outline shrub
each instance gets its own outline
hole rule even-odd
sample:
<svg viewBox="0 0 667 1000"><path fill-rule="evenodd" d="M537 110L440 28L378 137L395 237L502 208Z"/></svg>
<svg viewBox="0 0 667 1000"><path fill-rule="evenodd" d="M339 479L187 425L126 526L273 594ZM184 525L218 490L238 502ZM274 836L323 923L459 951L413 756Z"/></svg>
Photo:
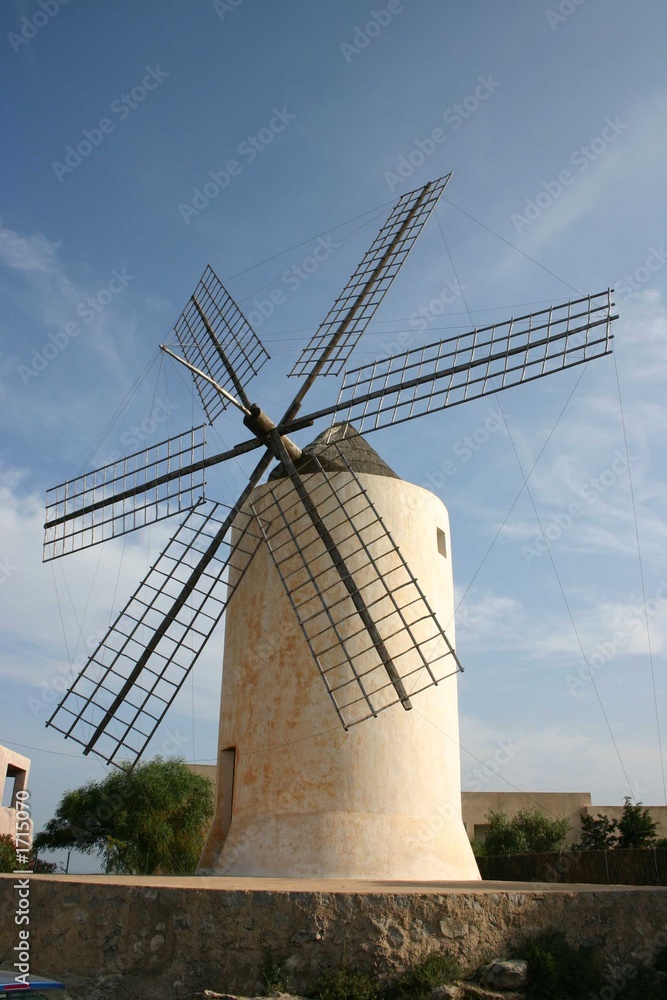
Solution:
<svg viewBox="0 0 667 1000"><path fill-rule="evenodd" d="M462 973L458 960L449 954L441 952L435 952L428 955L426 959L417 965L406 970L389 990L389 995L396 998L419 998L428 996L433 988L459 979Z"/></svg>
<svg viewBox="0 0 667 1000"><path fill-rule="evenodd" d="M582 833L579 843L573 846L573 850L608 850L616 847L618 840L618 825L616 821L611 819L606 815L597 813L597 819L590 815L580 814Z"/></svg>
<svg viewBox="0 0 667 1000"><path fill-rule="evenodd" d="M56 814L34 838L36 850L76 849L86 853L95 853L107 859L108 871L119 874L193 874L196 870L208 823L213 812L213 788L207 779L192 772L181 759L157 756L134 767L124 765L108 774L102 781L90 781L80 788L65 792L56 810Z"/></svg>
<svg viewBox="0 0 667 1000"><path fill-rule="evenodd" d="M364 972L343 967L338 969L325 971L316 982L314 993L315 1000L374 1000L378 995L375 979Z"/></svg>
<svg viewBox="0 0 667 1000"><path fill-rule="evenodd" d="M657 824L652 819L648 808L642 807L642 803L632 804L630 798L626 796L622 816L618 823L619 837L617 846L621 849L636 849L654 846L657 838L656 834Z"/></svg>
<svg viewBox="0 0 667 1000"><path fill-rule="evenodd" d="M13 872L17 865L16 858L16 848L13 838L8 834L4 834L0 836L0 872L7 873Z"/></svg>
<svg viewBox="0 0 667 1000"><path fill-rule="evenodd" d="M600 963L592 948L573 948L561 932L546 932L526 943L521 953L528 963L529 974L527 996L533 1000L577 1000L587 998L603 985Z"/></svg>
<svg viewBox="0 0 667 1000"><path fill-rule="evenodd" d="M667 996L667 984L662 976L655 969L641 968L633 969L631 975L625 978L625 983L617 994L617 1000L655 1000L665 1000Z"/></svg>
<svg viewBox="0 0 667 1000"><path fill-rule="evenodd" d="M19 861L17 850L14 839L8 834L2 834L0 838L0 873L11 873L18 870L31 870L37 873L51 874L59 870L58 863L43 861L35 857L34 850L30 850L27 861Z"/></svg>
<svg viewBox="0 0 667 1000"><path fill-rule="evenodd" d="M266 995L268 995L274 992L289 993L292 985L291 978L291 972L287 968L283 962L276 962L273 958L270 953L267 952L262 970L262 978Z"/></svg>
<svg viewBox="0 0 667 1000"><path fill-rule="evenodd" d="M483 857L487 855L486 847L485 843L474 839L471 843L472 850L475 857Z"/></svg>
<svg viewBox="0 0 667 1000"><path fill-rule="evenodd" d="M509 855L529 853L540 853L562 850L565 845L566 837L571 825L567 818L551 818L541 810L536 808L531 810L521 810L511 819L505 811L490 810L487 816L488 824L484 846L486 855Z"/></svg>

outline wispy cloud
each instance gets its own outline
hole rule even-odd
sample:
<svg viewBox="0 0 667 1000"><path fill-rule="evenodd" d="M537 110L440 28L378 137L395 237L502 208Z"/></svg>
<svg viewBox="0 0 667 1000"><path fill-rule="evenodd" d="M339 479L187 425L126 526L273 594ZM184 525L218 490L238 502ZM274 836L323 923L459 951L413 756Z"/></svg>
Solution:
<svg viewBox="0 0 667 1000"><path fill-rule="evenodd" d="M0 259L7 267L23 271L43 273L49 275L55 275L59 273L60 269L57 259L61 244L57 242L51 242L42 234L23 235L8 228L0 223Z"/></svg>
<svg viewBox="0 0 667 1000"><path fill-rule="evenodd" d="M584 143L564 146L561 159L553 163L553 169L548 176L536 177L534 187L525 192L525 199L534 198L539 192L546 207L538 211L538 217L521 232L518 245L534 256L555 240L566 235L570 238L577 225L611 200L622 185L633 181L644 169L646 156L659 156L666 143L663 124L667 108L667 99L663 93L657 93L652 101L628 106L602 118ZM544 185L554 184L562 170L569 170L573 178L571 184L563 186L560 194L550 198ZM601 141L600 134L609 120L626 126L612 142ZM506 256L506 268L511 268L516 262L515 255Z"/></svg>
<svg viewBox="0 0 667 1000"><path fill-rule="evenodd" d="M75 324L84 336L75 335L78 349L91 352L103 360L107 373L124 385L127 381L127 371L123 359L127 337L134 332L136 321L125 296L125 307L108 290L114 274L94 274L90 266L82 262L72 263L65 258L63 244L42 233L23 233L0 223L0 262L6 269L3 283L5 295L17 311L39 324L31 340L35 349L41 353L49 334L56 334ZM29 366L34 358L23 339L15 348L14 363ZM135 278L132 274L128 281L115 283L121 291ZM120 261L116 272L122 274ZM61 336L63 342L68 338Z"/></svg>
<svg viewBox="0 0 667 1000"><path fill-rule="evenodd" d="M502 741L512 740L521 748L507 763L497 767L498 777L492 777L484 787L485 791L514 791L514 786L526 793L537 791L591 791L593 804L606 805L622 804L625 794L640 799L647 804L660 805L664 801L655 738L649 733L617 733L617 744L629 781L629 787L608 735L591 723L588 732L580 732L576 722L534 726L529 723L519 728L481 720L473 715L463 715L461 719L462 775L474 769L474 759L464 751L469 751L481 760L492 758L494 750Z"/></svg>
<svg viewBox="0 0 667 1000"><path fill-rule="evenodd" d="M41 565L44 512L43 497L26 488L27 477L20 469L0 467L0 565L12 566L11 576L1 588L5 625L0 646L0 676L8 680L20 679L27 691L50 685L56 676L72 676L68 666L75 660L81 665L147 571L174 531L178 518L155 524L148 529L78 553L66 559ZM204 656L197 668L197 717L216 718L220 679L220 632L211 646L209 657Z"/></svg>

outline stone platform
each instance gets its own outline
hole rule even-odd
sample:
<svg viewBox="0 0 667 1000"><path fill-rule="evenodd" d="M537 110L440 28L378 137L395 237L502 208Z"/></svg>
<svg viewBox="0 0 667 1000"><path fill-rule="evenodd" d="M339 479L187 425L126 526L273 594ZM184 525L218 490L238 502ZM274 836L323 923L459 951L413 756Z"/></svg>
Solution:
<svg viewBox="0 0 667 1000"><path fill-rule="evenodd" d="M443 949L457 956L467 971L494 957L515 953L522 940L547 929L562 930L572 943L597 945L608 960L644 964L667 942L667 888L529 883L394 882L186 877L31 876L30 881L30 946L33 970L79 984L82 977L114 976L114 997L148 1000L187 996L203 989L248 994L257 993L267 955L291 970L295 989L305 991L324 967L345 964L387 976L419 961L434 950ZM0 957L9 953L16 937L14 876L0 876Z"/></svg>

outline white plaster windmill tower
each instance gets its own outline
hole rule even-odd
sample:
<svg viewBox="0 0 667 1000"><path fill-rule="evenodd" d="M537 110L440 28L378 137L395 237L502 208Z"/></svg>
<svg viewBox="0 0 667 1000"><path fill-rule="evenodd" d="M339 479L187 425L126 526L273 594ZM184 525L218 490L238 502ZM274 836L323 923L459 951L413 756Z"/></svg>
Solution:
<svg viewBox="0 0 667 1000"><path fill-rule="evenodd" d="M226 631L215 819L200 863L201 870L225 874L422 879L471 879L479 877L460 817L458 733L450 539L446 509L432 493L399 480L359 435L529 381L610 353L613 303L610 290L346 371L337 403L300 416L305 395L320 376L340 374L450 179L446 176L402 197L291 373L306 379L278 424L250 401L245 388L269 355L209 267L174 328L184 358L163 349L191 370L210 422L230 403L239 408L253 437L227 452L205 458L201 427L56 488L47 497L45 560L57 557L186 509L184 521L60 703L48 723L111 763L140 757L225 611ZM241 496L232 507L200 498L204 469L257 448L265 451ZM328 417L330 429L303 451L287 436ZM258 485L273 460L280 462L267 483Z"/></svg>

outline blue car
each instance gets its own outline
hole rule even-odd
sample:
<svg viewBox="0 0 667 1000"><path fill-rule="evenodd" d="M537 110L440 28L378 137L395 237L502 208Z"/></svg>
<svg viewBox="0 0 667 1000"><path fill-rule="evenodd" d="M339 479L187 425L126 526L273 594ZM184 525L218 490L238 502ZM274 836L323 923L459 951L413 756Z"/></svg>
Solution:
<svg viewBox="0 0 667 1000"><path fill-rule="evenodd" d="M27 989L22 983L16 983L16 976L14 972L0 971L0 1000L15 998L24 998L24 1000L60 1000L72 1000L67 992L63 983L35 975L28 975L29 985Z"/></svg>

